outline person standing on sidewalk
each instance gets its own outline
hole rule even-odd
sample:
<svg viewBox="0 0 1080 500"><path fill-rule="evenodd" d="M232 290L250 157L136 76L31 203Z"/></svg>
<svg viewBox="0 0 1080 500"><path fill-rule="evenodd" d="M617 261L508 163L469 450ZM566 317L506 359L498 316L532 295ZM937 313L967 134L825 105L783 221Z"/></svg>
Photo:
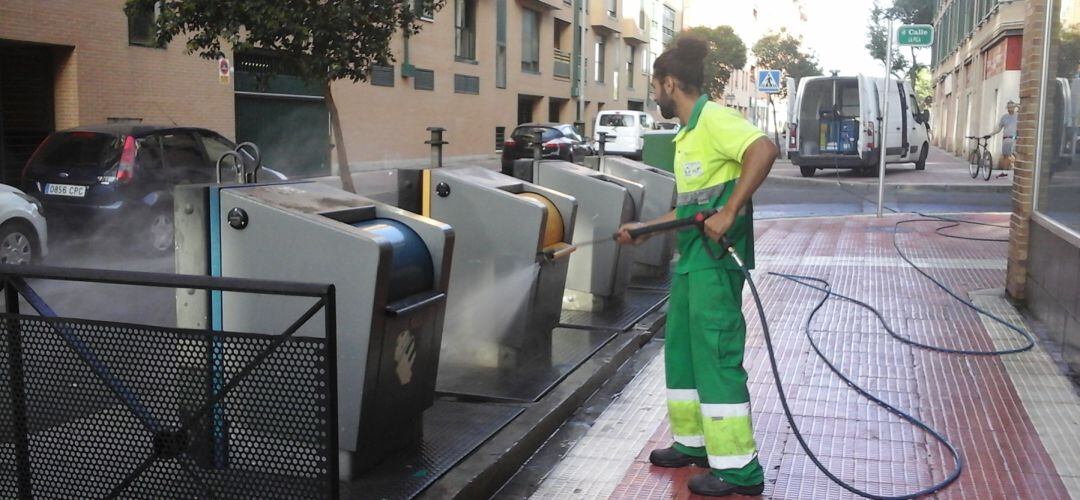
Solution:
<svg viewBox="0 0 1080 500"><path fill-rule="evenodd" d="M1003 136L1001 154L1001 159L999 163L999 168L1003 170L1011 170L1014 161L1015 143L1018 130L1018 103L1011 100L1007 104L1007 114L1003 115L999 121L998 128L992 133L995 135L1004 131ZM999 178L1009 175L1005 172L998 174Z"/></svg>
<svg viewBox="0 0 1080 500"><path fill-rule="evenodd" d="M686 36L656 59L651 86L664 119L679 118L683 126L674 140L676 147L675 166L678 194L677 210L649 223L688 217L710 208L718 212L705 221L704 231L689 230L678 233L679 258L673 277L666 328L665 356L668 414L675 442L671 447L651 452L650 463L662 467L703 466L712 471L692 478L688 487L693 493L706 496L757 495L763 491L764 473L760 464L752 428L747 375L743 365L746 325L742 312L743 275L730 255L716 242L725 234L749 266L753 266L752 194L765 182L779 151L767 136L735 111L710 101L701 91L704 81L704 61L709 49L706 41ZM627 231L642 224L628 224L619 231L620 244L640 244L644 239L633 240Z"/></svg>

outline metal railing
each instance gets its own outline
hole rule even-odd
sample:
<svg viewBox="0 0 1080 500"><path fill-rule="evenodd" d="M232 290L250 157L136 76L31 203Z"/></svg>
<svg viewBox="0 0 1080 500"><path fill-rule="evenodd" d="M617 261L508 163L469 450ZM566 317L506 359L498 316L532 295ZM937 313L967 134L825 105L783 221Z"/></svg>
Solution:
<svg viewBox="0 0 1080 500"><path fill-rule="evenodd" d="M7 387L0 392L0 498L162 498L171 497L234 498L338 498L338 467L335 287L331 285L106 270L0 265L6 309L0 316L0 374ZM28 283L29 279L315 298L315 302L279 335L184 329L59 317ZM321 311L325 318L324 338L298 337L293 335ZM20 315L20 298L31 306L38 316Z"/></svg>

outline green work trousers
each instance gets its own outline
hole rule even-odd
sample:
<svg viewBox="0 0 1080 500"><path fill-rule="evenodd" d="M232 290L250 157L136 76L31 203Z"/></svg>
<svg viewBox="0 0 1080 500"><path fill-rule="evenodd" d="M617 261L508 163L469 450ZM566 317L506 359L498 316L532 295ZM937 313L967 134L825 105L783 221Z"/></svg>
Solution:
<svg viewBox="0 0 1080 500"><path fill-rule="evenodd" d="M712 268L674 275L667 319L665 347L666 384L668 389L668 411L676 449L691 456L707 456L713 474L734 485L747 486L761 484L764 479L753 434L746 372L743 366L746 326L741 307L744 278L738 270Z"/></svg>

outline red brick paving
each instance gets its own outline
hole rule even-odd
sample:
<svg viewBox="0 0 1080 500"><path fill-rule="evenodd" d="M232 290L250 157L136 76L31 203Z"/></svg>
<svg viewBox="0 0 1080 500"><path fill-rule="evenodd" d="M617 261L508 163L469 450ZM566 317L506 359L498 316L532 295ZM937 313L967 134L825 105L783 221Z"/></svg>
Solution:
<svg viewBox="0 0 1080 500"><path fill-rule="evenodd" d="M831 299L819 313L812 329L819 344L843 372L880 397L922 419L954 442L966 461L965 473L939 498L1068 498L1067 492L1028 417L999 358L949 355L914 349L891 339L870 312L852 304ZM944 478L951 468L951 456L933 439L851 391L816 358L803 334L803 324L821 293L763 273L756 276L764 300L785 388L801 431L820 458L843 479L873 493L895 495L915 491ZM865 217L760 222L758 228L757 257L766 270L819 277L830 281L835 291L867 302L879 308L895 331L920 341L948 347L987 350L994 348L977 314L954 301L898 259L891 265L800 263L801 257L894 258L891 225L908 217L894 216L879 220ZM850 498L854 496L831 482L812 465L791 433L779 405L756 313L748 300L745 311L750 334L746 352L757 437L766 474L765 497L789 499ZM666 422L662 422L611 498L620 499L691 498L685 482L703 469L666 470L648 465L648 452L672 442ZM911 258L935 259L1005 259L1005 244L946 239L933 233L938 223L904 225L898 241ZM1003 286L1004 269L941 268L928 271L959 293ZM951 232L982 237L1002 237L1005 229L965 226ZM1007 216L979 215L969 219L1007 225Z"/></svg>

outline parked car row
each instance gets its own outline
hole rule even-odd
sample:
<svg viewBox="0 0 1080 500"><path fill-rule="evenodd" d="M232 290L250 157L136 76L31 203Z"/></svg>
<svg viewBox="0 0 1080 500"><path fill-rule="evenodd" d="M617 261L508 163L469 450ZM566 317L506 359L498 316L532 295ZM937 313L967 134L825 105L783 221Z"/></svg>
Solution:
<svg viewBox="0 0 1080 500"><path fill-rule="evenodd" d="M146 244L150 250L165 252L173 248L173 221L172 190L175 185L216 182L217 162L225 153L236 150L235 144L216 132L202 128L132 124L106 124L80 127L53 133L40 145L25 167L22 180L25 193L40 203L48 217L72 225L97 223L118 225ZM285 179L282 175L270 169L264 169L272 178Z"/></svg>
<svg viewBox="0 0 1080 500"><path fill-rule="evenodd" d="M571 124L547 122L524 123L517 126L503 145L502 160L503 172L510 171L515 160L534 158L535 132L541 132L542 158L578 162L585 156L598 154L602 135L606 135L604 149L607 154L623 155L635 158L641 158L645 133L652 130L678 130L678 125L673 123L657 123L650 114L641 111L619 110L598 112L594 126L594 136L588 140Z"/></svg>

